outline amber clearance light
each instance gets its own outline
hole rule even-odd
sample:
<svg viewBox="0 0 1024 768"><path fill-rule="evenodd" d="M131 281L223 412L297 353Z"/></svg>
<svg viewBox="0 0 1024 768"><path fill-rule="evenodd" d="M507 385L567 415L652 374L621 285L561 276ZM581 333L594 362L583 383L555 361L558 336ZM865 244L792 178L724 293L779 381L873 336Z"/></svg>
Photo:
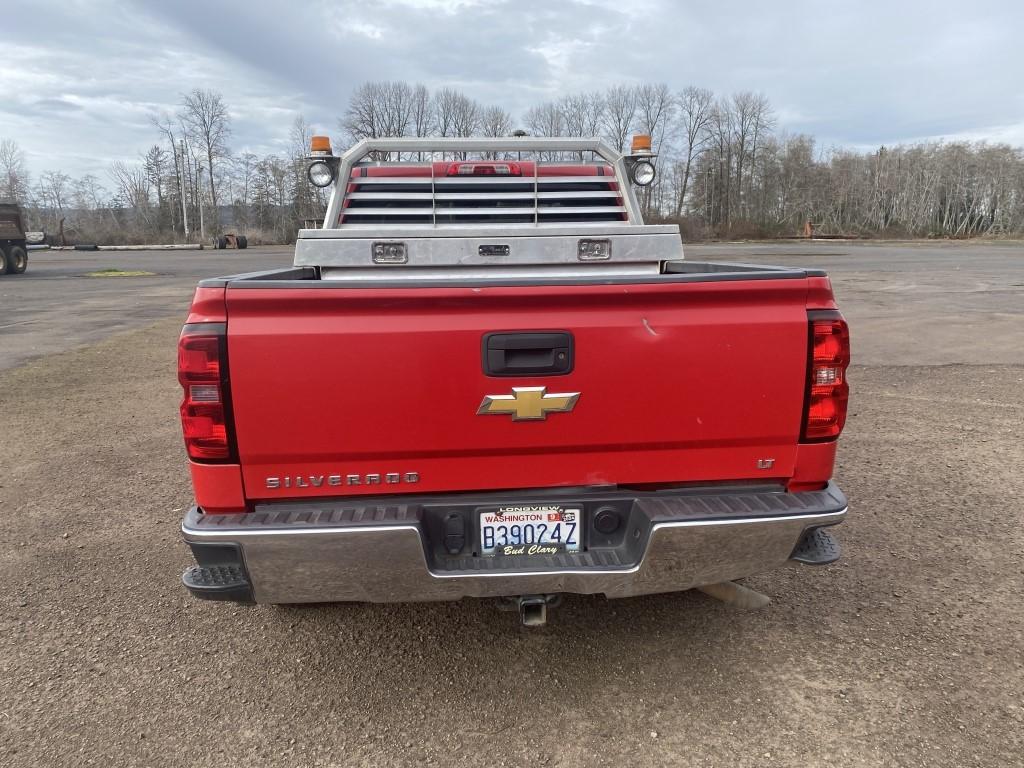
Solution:
<svg viewBox="0 0 1024 768"><path fill-rule="evenodd" d="M637 134L632 137L631 154L652 153L652 140L650 135L642 134Z"/></svg>
<svg viewBox="0 0 1024 768"><path fill-rule="evenodd" d="M333 154L329 136L311 136L311 155L316 156L330 156Z"/></svg>

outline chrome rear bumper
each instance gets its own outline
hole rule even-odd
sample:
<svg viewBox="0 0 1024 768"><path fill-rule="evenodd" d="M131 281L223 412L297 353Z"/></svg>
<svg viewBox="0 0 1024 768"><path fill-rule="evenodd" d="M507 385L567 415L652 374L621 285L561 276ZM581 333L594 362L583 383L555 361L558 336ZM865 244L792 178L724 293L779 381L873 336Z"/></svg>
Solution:
<svg viewBox="0 0 1024 768"><path fill-rule="evenodd" d="M846 498L833 483L821 491L786 493L780 489L711 489L640 495L593 493L561 496L584 508L584 531L593 507L614 502L629 513L618 547L596 547L596 532L584 537L586 552L529 558L475 556L470 542L465 556L440 558L431 540L430 516L440 509L472 510L494 500L400 499L269 505L249 514L205 515L193 507L182 523L183 535L203 565L203 550L237 553L238 562L222 564L243 574L257 603L285 603L348 601L385 602L424 601L569 592L620 597L681 590L747 576L787 563L805 531L839 523L846 515ZM515 503L552 502L552 495L514 499Z"/></svg>

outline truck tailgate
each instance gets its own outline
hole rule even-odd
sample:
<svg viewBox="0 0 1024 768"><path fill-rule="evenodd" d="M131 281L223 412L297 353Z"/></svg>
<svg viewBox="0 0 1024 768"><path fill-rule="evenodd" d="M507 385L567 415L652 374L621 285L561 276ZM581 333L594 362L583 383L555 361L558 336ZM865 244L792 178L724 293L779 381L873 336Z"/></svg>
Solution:
<svg viewBox="0 0 1024 768"><path fill-rule="evenodd" d="M591 285L414 287L406 288L333 286L316 281L290 287L228 284L228 360L234 422L246 496L256 501L309 496L470 491L568 486L635 485L788 478L793 473L805 390L808 338L807 279L677 280ZM485 333L559 331L573 334L573 371L560 375L512 377L484 375L482 345ZM515 421L510 415L477 414L485 396L510 395L513 387L542 387L550 393L580 393L572 412L552 412L543 419Z"/></svg>

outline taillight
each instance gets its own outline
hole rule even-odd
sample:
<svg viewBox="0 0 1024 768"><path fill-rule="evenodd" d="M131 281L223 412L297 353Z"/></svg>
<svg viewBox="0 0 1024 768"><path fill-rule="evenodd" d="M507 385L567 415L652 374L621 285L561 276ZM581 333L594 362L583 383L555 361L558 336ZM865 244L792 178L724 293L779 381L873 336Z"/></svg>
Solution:
<svg viewBox="0 0 1024 768"><path fill-rule="evenodd" d="M447 176L522 176L521 166L517 163L471 162L454 162L449 165Z"/></svg>
<svg viewBox="0 0 1024 768"><path fill-rule="evenodd" d="M180 411L184 438L189 458L200 461L220 461L231 460L234 454L227 399L228 387L225 325L221 323L197 323L184 325L178 346L178 378L184 390Z"/></svg>
<svg viewBox="0 0 1024 768"><path fill-rule="evenodd" d="M844 426L847 414L848 398L847 368L850 361L850 347L848 326L840 313L834 310L809 311L809 351L808 374L802 441L807 442L824 441L838 437Z"/></svg>

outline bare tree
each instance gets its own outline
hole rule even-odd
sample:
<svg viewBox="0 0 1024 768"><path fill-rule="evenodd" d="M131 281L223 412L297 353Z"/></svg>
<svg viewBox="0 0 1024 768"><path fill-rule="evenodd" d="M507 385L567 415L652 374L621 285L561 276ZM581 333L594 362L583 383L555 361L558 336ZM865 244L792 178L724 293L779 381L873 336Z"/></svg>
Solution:
<svg viewBox="0 0 1024 768"><path fill-rule="evenodd" d="M58 171L47 171L41 175L36 186L36 196L39 204L50 211L53 228L57 228L63 220L71 195L71 178L65 173Z"/></svg>
<svg viewBox="0 0 1024 768"><path fill-rule="evenodd" d="M273 154L262 159L257 165L252 187L253 209L256 224L261 230L268 231L277 242L286 242L294 233L294 223L289 206L289 163Z"/></svg>
<svg viewBox="0 0 1024 768"><path fill-rule="evenodd" d="M486 137L498 138L510 136L512 131L512 119L510 114L502 108L497 106L488 106L482 110L480 122L480 134ZM485 159L501 159L495 151L484 154Z"/></svg>
<svg viewBox="0 0 1024 768"><path fill-rule="evenodd" d="M431 135L434 129L435 117L433 113L431 96L427 87L421 84L416 84L413 89L412 94L411 116L413 135L417 137L425 137Z"/></svg>
<svg viewBox="0 0 1024 768"><path fill-rule="evenodd" d="M490 106L483 109L480 122L481 130L481 134L486 137L501 137L510 136L512 129L512 119L510 114L502 108L497 106Z"/></svg>
<svg viewBox="0 0 1024 768"><path fill-rule="evenodd" d="M594 137L599 135L602 121L603 97L598 93L580 93L565 95L557 104L561 120L560 128L565 135L573 137ZM583 162L585 153L579 152L576 158Z"/></svg>
<svg viewBox="0 0 1024 768"><path fill-rule="evenodd" d="M259 159L253 152L243 152L234 159L234 165L238 182L236 186L237 193L236 200L238 205L245 209L251 204L254 180Z"/></svg>
<svg viewBox="0 0 1024 768"><path fill-rule="evenodd" d="M713 107L709 121L709 130L711 138L711 152L707 164L705 179L705 200L706 206L705 217L712 226L722 226L727 233L730 225L732 168L733 156L733 132L734 116L731 103L725 99L720 99Z"/></svg>
<svg viewBox="0 0 1024 768"><path fill-rule="evenodd" d="M138 219L148 227L152 223L151 212L151 181L146 168L142 165L136 166L129 165L121 161L116 161L111 165L110 174L116 185L117 197L123 204L134 212Z"/></svg>
<svg viewBox="0 0 1024 768"><path fill-rule="evenodd" d="M587 135L587 111L588 101L586 93L566 94L557 104L557 108L561 130L564 135L572 137L582 137Z"/></svg>
<svg viewBox="0 0 1024 768"><path fill-rule="evenodd" d="M735 146L736 174L735 190L738 213L744 217L748 212L745 201L744 168L749 172L754 166L758 139L773 122L767 99L764 95L741 91L732 97L733 131L733 141ZM747 193L752 186L752 182L746 185Z"/></svg>
<svg viewBox="0 0 1024 768"><path fill-rule="evenodd" d="M604 115L603 124L604 136L614 149L621 151L624 147L633 129L637 106L637 93L635 87L628 85L616 85L608 88L604 96Z"/></svg>
<svg viewBox="0 0 1024 768"><path fill-rule="evenodd" d="M183 153L180 146L185 137L179 139L176 133L177 127L168 115L164 114L159 117L152 118L152 124L163 136L170 154L174 175L173 189L177 197L177 201L172 208L170 220L172 231L176 226L176 213L181 213L182 234L187 236L187 197L186 190L188 186L186 180Z"/></svg>
<svg viewBox="0 0 1024 768"><path fill-rule="evenodd" d="M480 105L460 92L450 88L442 88L435 96L435 106L434 111L437 131L440 136L470 137L481 127L482 110Z"/></svg>
<svg viewBox="0 0 1024 768"><path fill-rule="evenodd" d="M435 93L433 110L436 130L439 136L471 137L481 131L481 124L483 113L482 107L475 101L458 91L446 87ZM456 153L457 157L465 159L466 153Z"/></svg>
<svg viewBox="0 0 1024 768"><path fill-rule="evenodd" d="M597 91L584 94L585 102L583 106L582 127L584 137L599 137L605 116L606 105L604 95Z"/></svg>
<svg viewBox="0 0 1024 768"><path fill-rule="evenodd" d="M476 134L481 128L482 108L477 102L462 94L454 101L453 123L454 135L460 137L470 137Z"/></svg>
<svg viewBox="0 0 1024 768"><path fill-rule="evenodd" d="M104 191L100 184L98 178L90 173L72 182L71 202L75 208L85 211L97 211L103 204Z"/></svg>
<svg viewBox="0 0 1024 768"><path fill-rule="evenodd" d="M531 134L538 136L548 136L555 137L565 135L565 125L562 108L559 104L552 102L546 102L539 105L532 107L526 112L524 121Z"/></svg>
<svg viewBox="0 0 1024 768"><path fill-rule="evenodd" d="M681 216L687 193L694 160L710 137L708 128L714 103L714 93L709 90L690 86L684 89L677 96L680 129L683 143L676 197L675 214L677 218Z"/></svg>
<svg viewBox="0 0 1024 768"><path fill-rule="evenodd" d="M433 110L437 134L442 137L454 136L455 113L460 94L453 89L446 87L435 93Z"/></svg>
<svg viewBox="0 0 1024 768"><path fill-rule="evenodd" d="M341 127L353 142L366 138L379 138L382 134L382 121L379 90L376 83L364 83L358 87L350 98L346 111L340 122Z"/></svg>
<svg viewBox="0 0 1024 768"><path fill-rule="evenodd" d="M665 135L674 113L674 99L667 85L662 84L645 84L636 89L637 101L636 127L644 134L651 136L654 149L661 151L666 150ZM660 200L665 187L663 175L658 175L653 185L642 188L639 197L644 214L649 216L661 207Z"/></svg>
<svg viewBox="0 0 1024 768"><path fill-rule="evenodd" d="M303 220L321 217L326 207L326 191L311 184L308 179L306 158L310 149L313 130L300 114L293 122L290 137L290 160L292 175L292 200L297 220Z"/></svg>
<svg viewBox="0 0 1024 768"><path fill-rule="evenodd" d="M180 117L183 125L189 133L193 142L205 156L214 220L215 230L219 230L219 214L216 176L221 161L230 155L227 141L231 134L230 117L226 106L221 95L211 90L195 89L183 97Z"/></svg>
<svg viewBox="0 0 1024 768"><path fill-rule="evenodd" d="M674 115L675 101L667 85L661 83L657 84L645 84L636 89L637 99L636 127L642 132L651 136L655 147L660 147L664 142L664 137L666 130Z"/></svg>
<svg viewBox="0 0 1024 768"><path fill-rule="evenodd" d="M528 131L535 136L548 136L555 137L565 135L565 125L561 106L553 102L546 102L530 108L525 114L524 121ZM537 157L542 161L555 161L560 159L560 152L538 152Z"/></svg>
<svg viewBox="0 0 1024 768"><path fill-rule="evenodd" d="M153 145L142 158L143 166L151 186L155 190L158 208L162 210L164 202L164 182L169 161L167 152L158 145Z"/></svg>
<svg viewBox="0 0 1024 768"><path fill-rule="evenodd" d="M0 200L8 200L18 203L27 202L29 186L29 176L26 166L24 153L16 142L10 139L2 139L0 143Z"/></svg>
<svg viewBox="0 0 1024 768"><path fill-rule="evenodd" d="M293 120L289 134L289 145L290 157L294 159L304 159L308 154L311 148L311 140L314 132L312 127L307 123L303 115L300 114Z"/></svg>
<svg viewBox="0 0 1024 768"><path fill-rule="evenodd" d="M413 104L413 90L408 83L398 81L385 83L383 89L383 109L386 135L399 137L408 135L412 120Z"/></svg>

